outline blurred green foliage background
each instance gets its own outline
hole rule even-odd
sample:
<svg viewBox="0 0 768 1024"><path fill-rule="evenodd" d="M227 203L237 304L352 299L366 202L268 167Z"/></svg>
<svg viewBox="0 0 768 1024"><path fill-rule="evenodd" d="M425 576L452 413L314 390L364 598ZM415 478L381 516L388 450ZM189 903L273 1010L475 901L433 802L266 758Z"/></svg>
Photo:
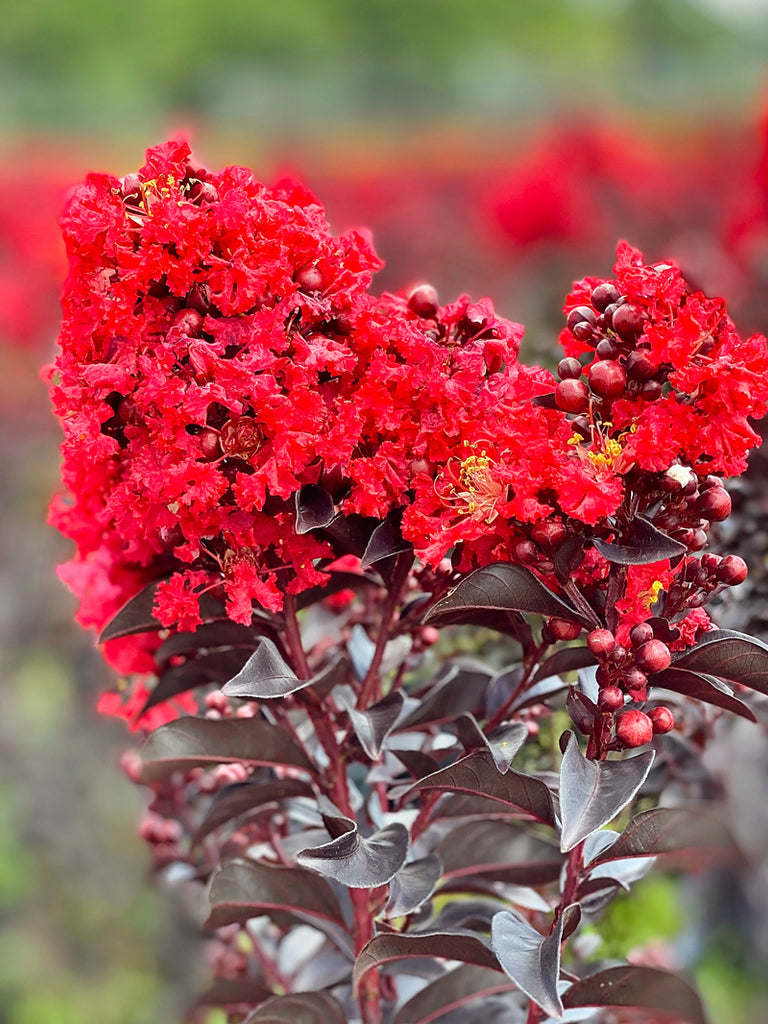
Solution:
<svg viewBox="0 0 768 1024"><path fill-rule="evenodd" d="M629 116L666 129L689 120L747 121L765 98L768 4L743 0L400 0L222 0L132 0L128 4L88 0L5 0L0 15L0 152L7 165L33 150L42 162L68 161L74 178L90 168L122 173L139 165L144 148L181 129L209 163L271 164L293 158L304 167L365 158L371 147L392 159L444 131L445 147L432 159L450 166L452 132L505 140L512 149L528 128L555 114L590 119ZM97 719L92 706L108 680L91 643L72 623L75 603L56 580L52 566L67 557L67 546L44 527L46 503L56 486L56 434L42 385L33 385L23 411L2 417L0 559L0 756L5 769L0 787L0 1024L148 1024L177 1021L204 974L188 922L144 882L144 850L134 831L142 799L115 767L120 749L131 742L121 724ZM729 1024L754 1018L722 997L724 988L752 985L731 966L717 967L726 978L711 998ZM55 334L54 310L50 319L50 352ZM631 915L631 898L619 913Z"/></svg>

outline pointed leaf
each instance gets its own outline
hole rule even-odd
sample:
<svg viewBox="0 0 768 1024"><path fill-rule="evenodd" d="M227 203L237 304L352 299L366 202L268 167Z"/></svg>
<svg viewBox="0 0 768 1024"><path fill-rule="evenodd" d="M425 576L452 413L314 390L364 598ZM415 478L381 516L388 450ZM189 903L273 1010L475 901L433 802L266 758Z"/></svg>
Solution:
<svg viewBox="0 0 768 1024"><path fill-rule="evenodd" d="M758 639L730 630L715 630L705 634L700 643L688 649L675 659L672 667L703 673L745 685L768 696L768 646Z"/></svg>
<svg viewBox="0 0 768 1024"><path fill-rule="evenodd" d="M294 911L344 927L346 926L338 900L329 883L312 872L301 868L269 864L243 859L234 859L225 863L214 875L210 885L209 899L211 906L210 914L204 925L205 930L213 930L232 923L240 923L272 911Z"/></svg>
<svg viewBox="0 0 768 1024"><path fill-rule="evenodd" d="M402 712L404 701L404 694L400 690L392 692L365 711L360 711L351 706L347 707L347 714L357 737L366 754L373 760L378 759L385 739L390 734Z"/></svg>
<svg viewBox="0 0 768 1024"><path fill-rule="evenodd" d="M256 649L247 660L240 671L229 680L222 689L226 695L243 699L264 699L284 696L308 685L310 680L301 680L285 661L273 642L265 638L261 638Z"/></svg>
<svg viewBox="0 0 768 1024"><path fill-rule="evenodd" d="M521 710L534 704L542 703L547 704L551 698L569 689L569 684L557 675L550 675L524 690L510 705L509 714L512 715Z"/></svg>
<svg viewBox="0 0 768 1024"><path fill-rule="evenodd" d="M278 996L265 1003L252 1014L246 1018L243 1024L347 1024L347 1016L338 1002L326 992L304 992Z"/></svg>
<svg viewBox="0 0 768 1024"><path fill-rule="evenodd" d="M357 991L361 980L367 971L395 960L424 957L454 960L500 971L496 957L481 938L472 934L454 931L411 934L381 934L371 939L358 955L353 974L353 985Z"/></svg>
<svg viewBox="0 0 768 1024"><path fill-rule="evenodd" d="M531 571L521 566L510 563L496 563L475 570L465 577L444 597L433 606L425 618L425 622L439 624L447 620L453 623L473 621L473 615L480 609L492 611L520 611L560 617L590 625L573 607L546 587Z"/></svg>
<svg viewBox="0 0 768 1024"><path fill-rule="evenodd" d="M555 826L555 814L551 792L545 784L536 778L511 769L504 775L500 774L488 753L483 751L471 754L451 765L427 776L408 786L406 790L398 792L400 796L415 790L431 790L469 793L490 798L515 807L527 815L551 826Z"/></svg>
<svg viewBox="0 0 768 1024"><path fill-rule="evenodd" d="M400 729L405 730L419 725L440 723L446 721L451 721L464 712L478 711L482 708L485 691L493 675L486 666L469 662L458 661L446 665L438 675L432 687L420 701L414 711L407 715L400 724Z"/></svg>
<svg viewBox="0 0 768 1024"><path fill-rule="evenodd" d="M733 695L733 691L718 679L696 672L675 667L672 667L653 676L653 684L732 712L752 722L756 722L755 715L747 705Z"/></svg>
<svg viewBox="0 0 768 1024"><path fill-rule="evenodd" d="M491 931L493 948L503 969L526 995L552 1017L562 1017L563 1007L558 992L558 985L560 966L560 945L562 937L564 915L560 917L557 925L550 935L544 937L537 931L520 915L512 911L503 911L494 916Z"/></svg>
<svg viewBox="0 0 768 1024"><path fill-rule="evenodd" d="M521 722L507 723L494 730L486 736L471 713L464 713L456 720L457 736L467 752L479 748L487 749L493 758L497 770L503 774L507 771L513 759L523 745L528 736L527 726Z"/></svg>
<svg viewBox="0 0 768 1024"><path fill-rule="evenodd" d="M543 661L532 678L532 682L536 683L552 676L557 676L564 672L580 669L598 663L595 655L585 646L574 646L561 649Z"/></svg>
<svg viewBox="0 0 768 1024"><path fill-rule="evenodd" d="M296 517L295 522L295 530L297 534L305 534L315 529L327 527L332 521L335 515L333 497L323 488L314 484L308 484L303 487L294 495Z"/></svg>
<svg viewBox="0 0 768 1024"><path fill-rule="evenodd" d="M157 590L163 580L153 582L145 587L122 607L104 628L99 638L99 644L118 638L145 632L154 632L164 628L154 615L153 610ZM201 594L200 599L200 615L205 619L225 618L225 609L223 603L209 594Z"/></svg>
<svg viewBox="0 0 768 1024"><path fill-rule="evenodd" d="M408 863L395 875L390 884L390 894L386 909L386 918L396 918L410 914L421 906L432 894L442 873L442 862L436 854L430 854L425 857Z"/></svg>
<svg viewBox="0 0 768 1024"><path fill-rule="evenodd" d="M191 658L178 665L168 667L161 673L142 710L145 711L180 694L201 686L213 684L220 686L243 666L249 656L249 651L242 648L228 648Z"/></svg>
<svg viewBox="0 0 768 1024"><path fill-rule="evenodd" d="M373 888L389 882L405 863L409 845L409 835L406 826L396 822L388 825L374 833L370 838L363 838L355 828L320 846L303 850L297 854L296 859L302 865L352 888Z"/></svg>
<svg viewBox="0 0 768 1024"><path fill-rule="evenodd" d="M726 857L738 856L738 850L731 834L718 820L699 811L683 808L656 808L638 814L629 823L619 838L595 858L594 863L598 864L617 859L651 856L672 852L689 851L710 851Z"/></svg>
<svg viewBox="0 0 768 1024"><path fill-rule="evenodd" d="M177 770L186 771L199 766L205 767L235 761L260 765L287 765L311 772L313 766L296 742L281 729L257 718L213 720L186 717L161 726L150 735L142 749L142 782L149 783L162 779Z"/></svg>
<svg viewBox="0 0 768 1024"><path fill-rule="evenodd" d="M234 648L255 649L261 630L270 628L264 623L259 622L257 626L246 626L226 620L203 623L195 631L174 633L160 645L154 656L158 665L165 665L171 658L181 655L185 657L206 653L210 651Z"/></svg>
<svg viewBox="0 0 768 1024"><path fill-rule="evenodd" d="M233 784L220 791L213 799L202 821L192 837L193 845L199 844L210 832L239 816L287 798L312 795L312 788L308 783L296 778L265 782L261 780Z"/></svg>
<svg viewBox="0 0 768 1024"><path fill-rule="evenodd" d="M593 543L598 552L611 562L626 565L636 565L649 564L687 553L687 547L660 530L649 520L638 514L633 520L631 534L626 540L619 543L610 543L597 538L593 538Z"/></svg>
<svg viewBox="0 0 768 1024"><path fill-rule="evenodd" d="M336 515L328 525L321 532L322 538L328 540L337 556L352 554L361 558L373 532L380 523L378 519L353 513L349 515Z"/></svg>
<svg viewBox="0 0 768 1024"><path fill-rule="evenodd" d="M634 797L647 777L654 759L654 751L648 751L626 760L596 762L588 759L582 754L574 735L570 734L561 765L560 782L560 810L562 822L561 851L566 852L613 819Z"/></svg>
<svg viewBox="0 0 768 1024"><path fill-rule="evenodd" d="M567 1008L592 1006L601 1007L623 1007L660 1013L687 1024L707 1024L704 1010L698 995L688 982L673 974L653 968L628 965L606 969L577 982L564 994L563 1005Z"/></svg>
<svg viewBox="0 0 768 1024"><path fill-rule="evenodd" d="M488 997L494 994L513 990L517 986L496 970L465 964L450 971L421 990L400 1007L392 1024L428 1024L451 1010L456 1009L475 999Z"/></svg>
<svg viewBox="0 0 768 1024"><path fill-rule="evenodd" d="M535 886L553 881L558 878L564 860L556 848L529 834L512 822L501 820L464 821L446 834L436 848L443 863L443 878L451 878L477 874L518 885Z"/></svg>
<svg viewBox="0 0 768 1024"><path fill-rule="evenodd" d="M373 531L361 559L361 569L365 570L385 559L413 550L413 545L403 539L400 528L389 518L381 522Z"/></svg>

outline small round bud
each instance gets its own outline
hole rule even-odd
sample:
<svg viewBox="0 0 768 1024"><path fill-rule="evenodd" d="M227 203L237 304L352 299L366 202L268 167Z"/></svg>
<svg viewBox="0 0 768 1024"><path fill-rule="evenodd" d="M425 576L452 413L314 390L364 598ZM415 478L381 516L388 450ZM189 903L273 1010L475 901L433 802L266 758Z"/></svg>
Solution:
<svg viewBox="0 0 768 1024"><path fill-rule="evenodd" d="M565 539L567 531L563 524L555 520L540 520L531 528L531 539L542 548L547 549L551 549L559 544Z"/></svg>
<svg viewBox="0 0 768 1024"><path fill-rule="evenodd" d="M611 653L609 659L613 665L621 665L626 660L628 652L623 645L617 644Z"/></svg>
<svg viewBox="0 0 768 1024"><path fill-rule="evenodd" d="M632 665L624 672L623 677L624 684L634 700L644 700L647 695L647 690L648 676L636 665Z"/></svg>
<svg viewBox="0 0 768 1024"><path fill-rule="evenodd" d="M657 401L662 395L662 387L661 383L655 380L648 380L643 383L638 394L643 401L652 402Z"/></svg>
<svg viewBox="0 0 768 1024"><path fill-rule="evenodd" d="M579 322L572 329L572 333L575 339L585 344L589 344L592 343L595 335L595 328L590 324L586 322Z"/></svg>
<svg viewBox="0 0 768 1024"><path fill-rule="evenodd" d="M623 394L626 384L626 374L624 368L618 363L611 361L604 360L593 363L588 370L588 376L589 386L595 394L602 398L615 398Z"/></svg>
<svg viewBox="0 0 768 1024"><path fill-rule="evenodd" d="M626 370L628 378L638 381L644 381L654 377L658 370L658 364L651 356L650 352L644 349L637 349L632 351L627 355L626 364Z"/></svg>
<svg viewBox="0 0 768 1024"><path fill-rule="evenodd" d="M307 266L297 271L294 278L300 289L304 291L319 291L323 288L324 280L322 272L316 266Z"/></svg>
<svg viewBox="0 0 768 1024"><path fill-rule="evenodd" d="M695 507L697 514L710 520L719 522L724 520L731 514L732 502L730 496L724 487L712 486L698 496Z"/></svg>
<svg viewBox="0 0 768 1024"><path fill-rule="evenodd" d="M200 458L206 461L212 461L220 457L222 453L219 432L209 427L205 427L198 436L198 442L200 453Z"/></svg>
<svg viewBox="0 0 768 1024"><path fill-rule="evenodd" d="M596 356L600 360L614 360L618 358L620 354L620 348L609 338L603 338L598 343L595 349Z"/></svg>
<svg viewBox="0 0 768 1024"><path fill-rule="evenodd" d="M718 582L722 583L729 586L734 586L741 583L745 580L748 573L748 568L747 564L741 557L734 555L726 555L715 569L715 576Z"/></svg>
<svg viewBox="0 0 768 1024"><path fill-rule="evenodd" d="M515 560L521 564L526 565L535 563L539 559L539 554L536 546L532 541L526 540L522 540L517 543L514 548L514 552Z"/></svg>
<svg viewBox="0 0 768 1024"><path fill-rule="evenodd" d="M582 380L566 379L557 385L554 395L557 406L563 411L579 413L586 411L589 404L589 390L586 383Z"/></svg>
<svg viewBox="0 0 768 1024"><path fill-rule="evenodd" d="M603 628L598 628L591 631L586 638L586 642L590 651L598 657L605 657L611 653L616 646L616 639L614 634L610 630Z"/></svg>
<svg viewBox="0 0 768 1024"><path fill-rule="evenodd" d="M653 628L649 623L646 622L635 625L630 631L630 640L634 648L638 647L646 643L654 638L654 633Z"/></svg>
<svg viewBox="0 0 768 1024"><path fill-rule="evenodd" d="M653 734L653 726L650 718L644 713L636 709L629 709L617 715L616 724L616 736L623 746L629 748L639 747L650 741Z"/></svg>
<svg viewBox="0 0 768 1024"><path fill-rule="evenodd" d="M616 686L607 686L599 691L598 704L601 709L607 712L614 712L622 708L624 704L624 695L621 689Z"/></svg>
<svg viewBox="0 0 768 1024"><path fill-rule="evenodd" d="M569 329L573 330L576 325L584 323L594 326L597 319L597 315L591 307L585 306L580 306L572 309L568 314L566 322Z"/></svg>
<svg viewBox="0 0 768 1024"><path fill-rule="evenodd" d="M413 288L408 297L408 307L419 316L423 318L430 319L435 317L439 309L438 296L436 289L431 285L424 283Z"/></svg>
<svg viewBox="0 0 768 1024"><path fill-rule="evenodd" d="M641 645L637 650L635 655L638 666L646 672L654 673L664 671L671 663L671 654L666 644L659 640L653 639Z"/></svg>
<svg viewBox="0 0 768 1024"><path fill-rule="evenodd" d="M557 368L557 373L561 380L572 379L578 379L582 373L582 366L578 359L574 357L567 357L559 361Z"/></svg>
<svg viewBox="0 0 768 1024"><path fill-rule="evenodd" d="M187 307L180 310L175 315L172 321L172 329L182 335L188 337L197 337L202 333L203 321L203 317L197 309Z"/></svg>
<svg viewBox="0 0 768 1024"><path fill-rule="evenodd" d="M670 710L664 706L660 706L652 709L648 712L648 716L652 724L653 734L664 734L670 731L675 725L674 718Z"/></svg>
<svg viewBox="0 0 768 1024"><path fill-rule="evenodd" d="M707 535L704 529L699 528L692 531L692 535L688 543L688 547L690 551L695 551L703 549L706 545L708 540Z"/></svg>
<svg viewBox="0 0 768 1024"><path fill-rule="evenodd" d="M591 295L591 302L595 309L600 313L604 312L607 306L618 301L621 296L616 286L611 282L606 281L596 286Z"/></svg>
<svg viewBox="0 0 768 1024"><path fill-rule="evenodd" d="M568 641L576 639L581 632L582 627L577 623L557 617L554 617L548 620L549 629L554 639L564 641Z"/></svg>
<svg viewBox="0 0 768 1024"><path fill-rule="evenodd" d="M634 342L642 333L644 321L644 316L641 310L631 304L626 304L619 307L614 313L612 319L612 328L623 341L630 343Z"/></svg>

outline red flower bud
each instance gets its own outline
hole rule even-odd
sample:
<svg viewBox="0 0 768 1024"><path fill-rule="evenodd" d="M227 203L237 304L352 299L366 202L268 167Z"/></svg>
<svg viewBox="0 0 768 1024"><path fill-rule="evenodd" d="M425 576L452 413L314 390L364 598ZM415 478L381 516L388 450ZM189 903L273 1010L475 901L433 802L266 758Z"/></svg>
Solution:
<svg viewBox="0 0 768 1024"><path fill-rule="evenodd" d="M738 556L734 555L726 555L715 569L715 577L717 581L726 585L731 586L737 585L741 583L745 580L748 573L748 568L746 562Z"/></svg>
<svg viewBox="0 0 768 1024"><path fill-rule="evenodd" d="M552 636L557 640L568 641L576 639L579 635L582 628L580 624L567 620L561 618L553 617L547 623Z"/></svg>
<svg viewBox="0 0 768 1024"><path fill-rule="evenodd" d="M630 640L634 648L638 647L653 639L654 633L653 628L649 623L645 622L635 625L630 631Z"/></svg>
<svg viewBox="0 0 768 1024"><path fill-rule="evenodd" d="M608 686L599 691L598 705L601 709L607 712L613 712L618 710L624 706L624 694L620 688L616 686Z"/></svg>
<svg viewBox="0 0 768 1024"><path fill-rule="evenodd" d="M306 266L295 273L294 278L302 291L320 291L324 283L323 275L319 268L312 266Z"/></svg>
<svg viewBox="0 0 768 1024"><path fill-rule="evenodd" d="M588 408L589 400L589 390L586 383L582 380L572 379L566 379L557 385L555 392L555 400L558 408L566 412L583 412Z"/></svg>
<svg viewBox="0 0 768 1024"><path fill-rule="evenodd" d="M675 726L674 718L670 710L666 707L660 706L650 710L648 716L652 724L653 734L663 734L668 732Z"/></svg>
<svg viewBox="0 0 768 1024"><path fill-rule="evenodd" d="M626 372L621 364L611 361L604 360L593 363L590 367L588 373L589 386L595 394L603 398L615 398L623 394L626 384Z"/></svg>
<svg viewBox="0 0 768 1024"><path fill-rule="evenodd" d="M616 717L616 737L624 747L631 748L642 746L651 740L653 733L653 725L648 715L636 709L628 709Z"/></svg>
<svg viewBox="0 0 768 1024"><path fill-rule="evenodd" d="M582 323L586 323L593 327L597 319L597 315L591 307L587 306L580 306L572 309L567 316L567 327L573 331L575 326Z"/></svg>
<svg viewBox="0 0 768 1024"><path fill-rule="evenodd" d="M615 636L610 630L603 628L598 628L591 631L588 635L586 640L588 648L598 657L602 657L606 656L612 652L616 645L616 640Z"/></svg>
<svg viewBox="0 0 768 1024"><path fill-rule="evenodd" d="M435 317L439 309L438 296L436 289L432 286L428 284L424 284L414 287L408 296L408 305L410 309L420 317L429 319Z"/></svg>
<svg viewBox="0 0 768 1024"><path fill-rule="evenodd" d="M699 495L695 505L696 513L712 521L723 521L730 515L732 504L731 498L725 488L717 486L712 486Z"/></svg>
<svg viewBox="0 0 768 1024"><path fill-rule="evenodd" d="M612 328L624 342L634 342L642 333L644 321L644 316L641 310L631 304L626 304L619 307L612 316Z"/></svg>
<svg viewBox="0 0 768 1024"><path fill-rule="evenodd" d="M663 671L671 665L671 654L666 644L659 640L653 639L641 645L637 650L635 655L638 666L644 671L652 673Z"/></svg>
<svg viewBox="0 0 768 1024"><path fill-rule="evenodd" d="M582 366L578 359L574 357L566 357L559 362L557 368L557 373L561 380L570 379L578 379L582 373Z"/></svg>
<svg viewBox="0 0 768 1024"><path fill-rule="evenodd" d="M604 312L607 306L617 302L621 296L616 286L611 282L606 281L596 286L591 295L591 301L594 308L600 312Z"/></svg>

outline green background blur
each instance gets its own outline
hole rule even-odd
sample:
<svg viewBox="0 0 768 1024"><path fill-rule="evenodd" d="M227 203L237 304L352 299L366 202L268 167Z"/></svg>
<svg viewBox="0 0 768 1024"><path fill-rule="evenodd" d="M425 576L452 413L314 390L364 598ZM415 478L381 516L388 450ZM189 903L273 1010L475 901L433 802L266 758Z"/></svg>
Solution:
<svg viewBox="0 0 768 1024"><path fill-rule="evenodd" d="M184 131L207 164L247 162L260 174L290 162L312 174L312 166L367 159L372 150L388 161L423 147L443 147L432 159L450 166L452 139L464 133L511 147L542 120L560 117L631 119L658 128L711 121L749 123L768 93L768 2L739 0L306 0L130 0L6 0L0 12L0 156L6 166L30 157L71 169L73 181L88 168L123 174L141 164L144 147ZM23 411L2 419L0 571L0 759L0 1024L174 1024L205 976L201 957L184 914L146 885L144 849L134 832L142 798L116 769L118 753L131 741L120 723L97 719L91 707L108 680L89 639L72 624L75 603L55 579L53 565L67 556L68 547L44 527L45 506L56 484L56 427L48 418L43 387L30 383ZM729 956L706 957L700 979L722 1024L748 1020L757 971L736 943ZM648 933L676 937L691 914L683 899L659 881L646 888L636 913L657 923ZM639 934L625 924L631 900L611 922L611 951L624 954Z"/></svg>

